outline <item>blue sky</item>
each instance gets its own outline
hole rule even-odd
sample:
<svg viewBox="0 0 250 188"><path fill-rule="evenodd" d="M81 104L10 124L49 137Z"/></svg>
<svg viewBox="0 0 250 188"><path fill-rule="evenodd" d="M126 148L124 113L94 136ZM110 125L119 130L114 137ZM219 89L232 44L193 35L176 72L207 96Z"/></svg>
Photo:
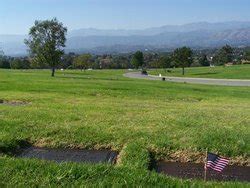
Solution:
<svg viewBox="0 0 250 188"><path fill-rule="evenodd" d="M233 21L250 21L250 0L0 0L0 34L26 34L29 28L34 22L34 20L48 19L56 17L66 25L69 30L89 27L107 29L139 29L143 28L173 24L173 25L204 21L212 22Z"/></svg>

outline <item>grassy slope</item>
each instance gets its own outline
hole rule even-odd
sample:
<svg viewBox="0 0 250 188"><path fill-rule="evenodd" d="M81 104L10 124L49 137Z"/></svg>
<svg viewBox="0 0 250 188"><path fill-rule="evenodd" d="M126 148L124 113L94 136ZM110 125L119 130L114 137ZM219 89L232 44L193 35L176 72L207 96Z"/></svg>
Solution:
<svg viewBox="0 0 250 188"><path fill-rule="evenodd" d="M236 66L222 67L224 66L212 67L213 68L207 67L197 67L185 68L185 77L191 77L210 78L217 78L224 79L222 78L231 79L250 79L250 65L234 65ZM154 70L149 71L150 74L152 74L156 75L161 74L167 76L171 76L182 77L182 70L179 68L175 68L177 69L171 69L172 72L170 73L160 69Z"/></svg>
<svg viewBox="0 0 250 188"><path fill-rule="evenodd" d="M0 70L0 99L29 101L31 105L23 106L14 106L0 105L0 148L7 151L19 144L23 139L40 146L57 147L84 147L111 148L121 151L124 145L133 142L138 142L138 146L129 152L137 151L138 147L143 149L141 153L148 149L156 154L157 158L172 158L185 155L186 159L199 159L200 154L207 146L214 152L218 151L222 154L244 162L248 159L249 144L250 104L250 92L249 88L209 86L169 83L130 79L121 77L122 71L96 71L86 72L68 71L64 74L58 72L55 78L51 78L48 71L18 71ZM21 183L34 185L43 183L49 185L74 182L75 185L83 181L87 184L100 184L105 185L111 183L111 179L116 183L130 184L140 182L145 185L152 183L164 184L168 183L173 185L178 184L192 185L191 183L174 180L155 174L148 174L146 170L137 166L146 166L141 160L147 158L146 153L138 157L137 162L128 162L131 157L125 157L121 162L125 166L112 167L105 165L81 165L67 164L57 165L43 162L14 159L7 157L1 157L0 162L3 167L0 171L0 182L8 184ZM133 164L137 164L135 170L131 170ZM26 174L31 176L27 179L22 178ZM102 174L106 170L111 173ZM61 176L64 180L58 182ZM201 184L203 182L191 182ZM90 173L85 173L86 169Z"/></svg>

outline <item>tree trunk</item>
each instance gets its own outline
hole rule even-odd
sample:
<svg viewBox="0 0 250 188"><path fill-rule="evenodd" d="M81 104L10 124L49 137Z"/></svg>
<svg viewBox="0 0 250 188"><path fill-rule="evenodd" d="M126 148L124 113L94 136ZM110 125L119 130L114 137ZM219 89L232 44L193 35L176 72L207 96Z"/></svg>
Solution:
<svg viewBox="0 0 250 188"><path fill-rule="evenodd" d="M182 75L186 74L185 73L184 67L182 67Z"/></svg>
<svg viewBox="0 0 250 188"><path fill-rule="evenodd" d="M52 67L52 72L51 76L54 77L55 73L55 67Z"/></svg>

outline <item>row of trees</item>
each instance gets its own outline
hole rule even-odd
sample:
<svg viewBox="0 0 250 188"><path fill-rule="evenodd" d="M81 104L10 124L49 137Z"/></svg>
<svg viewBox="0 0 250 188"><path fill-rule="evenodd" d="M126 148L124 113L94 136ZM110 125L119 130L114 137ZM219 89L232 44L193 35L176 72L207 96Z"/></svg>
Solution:
<svg viewBox="0 0 250 188"><path fill-rule="evenodd" d="M182 68L182 72L183 76L185 72L185 67L188 67L192 65L195 66L199 66L224 65L228 63L233 64L239 64L243 61L242 60L246 61L250 61L250 49L248 49L248 48L243 51L238 49L233 49L231 46L227 45L209 55L203 52L201 52L198 54L191 50L190 48L186 47L178 48L171 53L166 54L164 55L156 56L156 58L153 64L155 69L156 68L162 68L164 69L176 67L180 67ZM132 59L132 63L136 68L141 67L143 68L146 67L145 63L143 60L143 53L141 52L136 52Z"/></svg>
<svg viewBox="0 0 250 188"><path fill-rule="evenodd" d="M223 65L229 62L232 62L236 64L241 62L242 59L246 60L250 60L250 50L247 49L243 51L239 49L233 49L229 46L225 46L219 50L207 51L202 51L192 50L186 47L176 49L174 52L158 53L151 52L143 53L139 51L134 54L120 54L112 55L110 54L102 55L82 54L78 55L74 53L63 54L58 62L55 66L55 68L72 69L78 69L85 70L89 68L96 69L117 69L142 68L162 68L164 69L176 67L201 66L219 65ZM36 58L30 57L16 58L4 56L2 53L0 56L0 68L27 69L34 68L38 69L43 68L50 68L49 64L45 62L39 62Z"/></svg>
<svg viewBox="0 0 250 188"><path fill-rule="evenodd" d="M31 68L29 59L27 58L15 58L2 55L0 55L0 68L11 69L9 68L14 69L27 69Z"/></svg>
<svg viewBox="0 0 250 188"><path fill-rule="evenodd" d="M163 68L165 69L175 67L181 67L183 75L185 72L185 67L194 66L208 66L212 64L217 65L222 65L227 63L240 61L244 58L250 61L250 51L246 51L245 54L227 45L215 52L205 51L198 51L200 50L193 51L187 47L178 48L172 52L164 53L155 53L151 52L143 53L139 51L134 54L104 55L97 55L85 54L77 55L73 53L64 54L63 48L65 47L67 28L56 19L51 19L53 20L36 21L34 25L30 30L29 37L24 43L29 47L30 54L30 58L13 58L7 57L0 53L0 68L13 68L17 69L36 68L51 68L52 72L51 75L54 76L56 68L78 68L82 70L85 70L89 68L99 69L106 68L140 68L144 69L149 68Z"/></svg>
<svg viewBox="0 0 250 188"><path fill-rule="evenodd" d="M156 66L157 64L159 68L163 68L164 69L174 67L181 67L182 69L182 73L184 76L184 68L189 66L192 64L193 60L193 52L190 48L186 47L181 47L183 48L177 48L172 54L168 55L164 55L159 58L156 63ZM143 55L143 53L139 51L134 54L132 59L131 62L134 67L138 69L139 68L141 67L144 72L145 67L146 67Z"/></svg>

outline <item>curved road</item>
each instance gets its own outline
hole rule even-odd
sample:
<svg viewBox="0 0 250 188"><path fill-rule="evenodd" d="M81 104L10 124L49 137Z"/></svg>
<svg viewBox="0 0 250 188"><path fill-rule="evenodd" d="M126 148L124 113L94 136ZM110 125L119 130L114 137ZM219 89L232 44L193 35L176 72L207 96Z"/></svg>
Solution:
<svg viewBox="0 0 250 188"><path fill-rule="evenodd" d="M215 85L234 86L249 86L250 88L250 80L231 79L220 79L202 78L197 78L179 77L167 77L162 76L162 77L150 75L143 75L139 72L128 72L130 73L125 73L124 76L130 78L146 79L151 80L162 80L163 77L167 80L165 81L174 82L185 83L200 84Z"/></svg>

